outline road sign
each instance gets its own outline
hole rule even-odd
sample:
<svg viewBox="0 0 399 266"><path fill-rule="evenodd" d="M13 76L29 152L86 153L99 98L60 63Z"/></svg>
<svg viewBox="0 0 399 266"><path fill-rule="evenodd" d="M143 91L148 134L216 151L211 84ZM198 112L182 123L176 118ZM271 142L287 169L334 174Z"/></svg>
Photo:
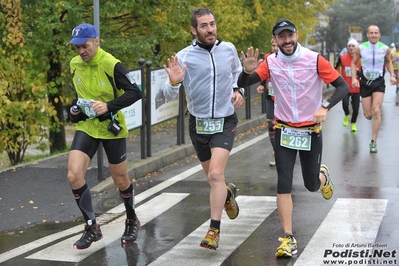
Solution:
<svg viewBox="0 0 399 266"><path fill-rule="evenodd" d="M393 33L399 33L399 26L394 26L392 30Z"/></svg>
<svg viewBox="0 0 399 266"><path fill-rule="evenodd" d="M349 25L348 30L349 33L354 32L363 32L363 30L361 26L350 26Z"/></svg>
<svg viewBox="0 0 399 266"><path fill-rule="evenodd" d="M354 39L360 43L362 42L362 38L363 36L361 32L351 32L350 35L350 37Z"/></svg>

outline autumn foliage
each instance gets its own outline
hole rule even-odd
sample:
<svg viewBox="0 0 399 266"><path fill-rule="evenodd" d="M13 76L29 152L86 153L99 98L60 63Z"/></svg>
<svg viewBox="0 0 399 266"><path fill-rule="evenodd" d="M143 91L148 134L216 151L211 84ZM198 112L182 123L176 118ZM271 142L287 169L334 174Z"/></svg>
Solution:
<svg viewBox="0 0 399 266"><path fill-rule="evenodd" d="M19 0L1 0L0 3L4 16L1 20L0 24L0 28L4 29L2 33L2 39L0 49L2 55L0 59L1 81L0 93L1 97L0 120L0 151L5 150L12 165L20 163L23 159L28 145L39 143L47 134L45 126L49 123L49 117L56 114L47 102L46 88L39 76L32 76L30 69L30 63L32 60L29 55L29 51L24 49L23 24Z"/></svg>
<svg viewBox="0 0 399 266"><path fill-rule="evenodd" d="M77 54L73 45L67 46L73 27L83 22L93 23L93 0L0 0L0 131L0 152L6 151L12 165L22 162L27 147L33 145L40 149L61 150L65 147L64 116L64 106L68 106L75 97L68 68L70 59ZM194 7L210 7L215 15L220 39L234 43L239 52L252 45L264 52L269 52L272 27L278 18L287 17L296 23L302 41L308 33L313 32L318 20L317 14L323 13L334 0L295 1L261 0L202 1L198 0L187 1L175 0L147 0L145 1L100 1L100 34L101 46L123 62L128 69L137 68L140 57L152 62L153 67L162 66L170 56L191 43L193 37L190 32L190 18Z"/></svg>

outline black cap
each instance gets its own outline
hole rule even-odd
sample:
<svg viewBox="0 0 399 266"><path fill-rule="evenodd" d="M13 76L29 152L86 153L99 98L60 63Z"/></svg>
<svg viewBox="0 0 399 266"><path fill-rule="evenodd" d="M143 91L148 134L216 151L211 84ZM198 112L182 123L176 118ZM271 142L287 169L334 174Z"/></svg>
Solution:
<svg viewBox="0 0 399 266"><path fill-rule="evenodd" d="M283 18L281 19L279 19L275 24L273 28L272 34L275 35L277 35L278 34L284 30L289 30L293 32L295 32L297 31L295 26L290 20Z"/></svg>

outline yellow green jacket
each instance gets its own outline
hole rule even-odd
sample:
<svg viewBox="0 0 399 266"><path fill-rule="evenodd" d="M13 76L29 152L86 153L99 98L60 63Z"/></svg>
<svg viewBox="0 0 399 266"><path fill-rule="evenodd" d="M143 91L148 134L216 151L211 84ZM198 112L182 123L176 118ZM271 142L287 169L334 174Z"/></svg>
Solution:
<svg viewBox="0 0 399 266"><path fill-rule="evenodd" d="M82 98L88 100L98 100L104 102L108 102L122 95L125 91L116 89L111 83L115 84L114 75L114 67L120 61L100 48L99 47L96 55L88 62L83 61L80 56L77 56L72 59L70 63L70 70L73 76L73 82L78 98ZM108 131L108 126L111 120L107 119L101 122L98 118L89 119L89 118L78 122L75 126L75 130L83 131L94 138L105 139L126 138L128 134L125 119L120 109L116 114L113 114L115 119L122 128L120 133L116 136L112 133Z"/></svg>

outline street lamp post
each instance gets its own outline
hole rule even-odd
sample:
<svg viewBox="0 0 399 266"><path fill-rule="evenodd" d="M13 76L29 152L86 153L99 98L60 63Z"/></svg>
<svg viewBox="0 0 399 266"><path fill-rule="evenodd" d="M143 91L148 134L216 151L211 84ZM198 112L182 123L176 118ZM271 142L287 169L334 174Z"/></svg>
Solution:
<svg viewBox="0 0 399 266"><path fill-rule="evenodd" d="M100 144L97 151L97 158L98 178L99 180L103 180L104 176L103 169L103 148L102 144ZM93 0L94 16L94 25L98 31L99 39L100 37L100 33L99 14L99 8L100 10L99 4L99 0Z"/></svg>
<svg viewBox="0 0 399 266"><path fill-rule="evenodd" d="M93 0L94 14L94 25L97 29L100 37L100 30L99 15L99 11L100 7L99 4L99 0Z"/></svg>

